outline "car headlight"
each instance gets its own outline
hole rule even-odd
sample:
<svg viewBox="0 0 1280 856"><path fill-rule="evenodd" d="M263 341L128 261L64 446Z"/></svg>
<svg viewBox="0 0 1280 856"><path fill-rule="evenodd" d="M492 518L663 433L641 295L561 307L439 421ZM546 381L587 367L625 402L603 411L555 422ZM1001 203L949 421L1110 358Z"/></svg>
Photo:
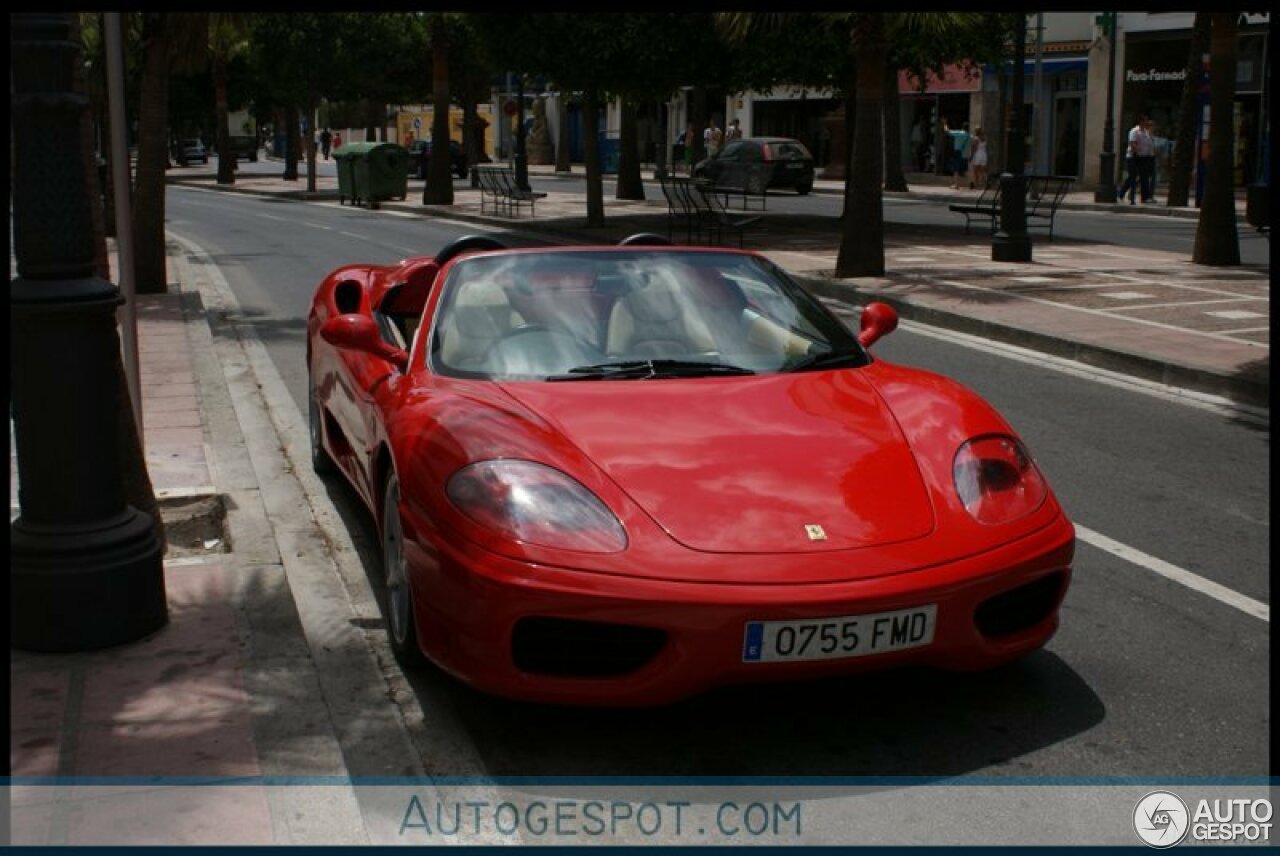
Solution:
<svg viewBox="0 0 1280 856"><path fill-rule="evenodd" d="M953 475L956 489L964 506L975 519L984 524L1006 523L1027 515L1039 508L1048 493L1047 485L1021 442L1009 435L986 435L969 440L959 450L954 458Z"/></svg>
<svg viewBox="0 0 1280 856"><path fill-rule="evenodd" d="M464 466L449 479L446 490L449 499L460 512L486 530L517 541L548 547L594 553L613 553L625 549L628 543L625 531L616 517L590 490L560 471L545 465L522 460L490 460Z"/></svg>

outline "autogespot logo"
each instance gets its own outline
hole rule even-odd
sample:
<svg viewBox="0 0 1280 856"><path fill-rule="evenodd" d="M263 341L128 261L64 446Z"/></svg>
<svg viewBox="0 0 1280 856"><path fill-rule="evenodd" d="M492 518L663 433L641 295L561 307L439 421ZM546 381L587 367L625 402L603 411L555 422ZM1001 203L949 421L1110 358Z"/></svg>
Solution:
<svg viewBox="0 0 1280 856"><path fill-rule="evenodd" d="M1189 815L1185 803L1174 794L1163 791L1155 791L1144 796L1136 805L1133 817L1135 831L1144 843L1155 848L1167 848L1179 844L1185 837L1189 827Z"/></svg>

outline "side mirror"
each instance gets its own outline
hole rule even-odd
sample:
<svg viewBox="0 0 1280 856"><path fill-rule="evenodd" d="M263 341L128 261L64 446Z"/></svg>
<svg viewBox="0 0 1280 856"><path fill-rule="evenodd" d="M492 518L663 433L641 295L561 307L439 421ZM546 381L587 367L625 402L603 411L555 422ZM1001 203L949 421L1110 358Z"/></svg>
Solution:
<svg viewBox="0 0 1280 856"><path fill-rule="evenodd" d="M887 304L880 302L872 302L867 305L862 312L858 337L859 342L865 347L869 347L877 341L895 330L898 324L898 316L895 310Z"/></svg>
<svg viewBox="0 0 1280 856"><path fill-rule="evenodd" d="M363 352L390 362L401 372L406 370L409 358L407 352L386 342L382 337L375 321L369 316L353 313L337 315L329 319L321 326L320 335L325 341L337 347Z"/></svg>

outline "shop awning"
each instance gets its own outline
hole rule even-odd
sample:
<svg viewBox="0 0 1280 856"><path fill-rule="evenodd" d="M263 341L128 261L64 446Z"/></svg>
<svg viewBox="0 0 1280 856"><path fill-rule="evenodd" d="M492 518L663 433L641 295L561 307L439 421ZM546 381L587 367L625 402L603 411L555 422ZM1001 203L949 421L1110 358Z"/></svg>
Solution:
<svg viewBox="0 0 1280 856"><path fill-rule="evenodd" d="M1046 57L1041 60L1042 74L1059 74L1081 72L1088 71L1088 59L1084 57ZM1029 77L1035 74L1036 63L1033 57L1024 61L1024 74ZM1004 74L1013 75L1013 63L1004 63ZM994 72L994 67L989 65L983 69L987 72Z"/></svg>
<svg viewBox="0 0 1280 856"><path fill-rule="evenodd" d="M925 94L940 93L971 92L980 90L981 72L976 66L962 66L954 64L946 64L941 78L931 72L927 72ZM904 70L899 70L899 93L905 95L920 94L919 79Z"/></svg>

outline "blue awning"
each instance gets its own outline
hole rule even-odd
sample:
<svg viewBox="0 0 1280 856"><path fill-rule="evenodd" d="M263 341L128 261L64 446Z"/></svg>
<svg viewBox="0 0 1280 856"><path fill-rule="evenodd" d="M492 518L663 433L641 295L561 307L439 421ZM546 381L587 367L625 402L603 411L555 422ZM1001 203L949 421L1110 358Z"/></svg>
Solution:
<svg viewBox="0 0 1280 856"><path fill-rule="evenodd" d="M1055 57L1053 58L1042 58L1041 63L1042 73L1046 75L1082 72L1088 70L1088 59L1081 57ZM1027 59L1024 63L1024 75L1030 77L1035 74L1036 64L1035 59ZM1007 62L1002 65L1006 75L1011 75L1013 71L1013 62ZM994 73L994 66L988 65L983 70L988 73Z"/></svg>

